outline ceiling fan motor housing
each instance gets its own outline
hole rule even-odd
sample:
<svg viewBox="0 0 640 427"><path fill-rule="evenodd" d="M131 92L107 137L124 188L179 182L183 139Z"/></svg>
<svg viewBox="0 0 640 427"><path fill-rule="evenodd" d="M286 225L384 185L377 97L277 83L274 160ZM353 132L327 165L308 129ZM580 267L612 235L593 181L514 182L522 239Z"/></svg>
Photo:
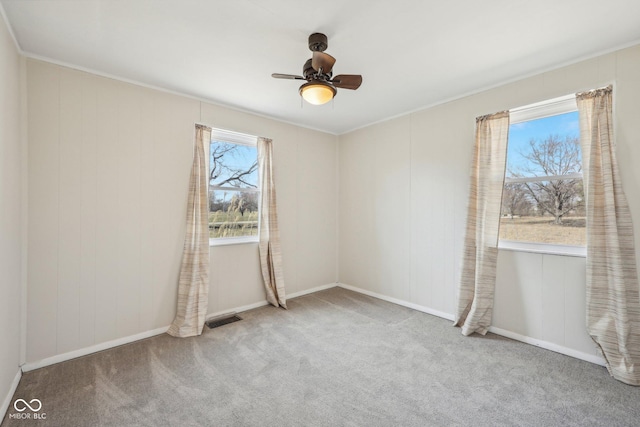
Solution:
<svg viewBox="0 0 640 427"><path fill-rule="evenodd" d="M317 51L322 52L326 50L328 46L328 40L326 35L321 33L314 33L309 36L308 43L309 49L312 51Z"/></svg>
<svg viewBox="0 0 640 427"><path fill-rule="evenodd" d="M308 80L312 78L315 71L312 66L312 59L308 59L305 63L303 67L303 74L304 78Z"/></svg>
<svg viewBox="0 0 640 427"><path fill-rule="evenodd" d="M312 60L310 57L305 63L303 67L303 72L302 74L306 80L317 79L323 79L328 80L332 77L332 72L326 73L319 73L313 68L312 64Z"/></svg>
<svg viewBox="0 0 640 427"><path fill-rule="evenodd" d="M326 103L333 99L337 93L337 88L355 90L359 88L362 82L362 75L341 74L333 78L333 65L337 62L335 58L328 54L324 53L328 46L327 35L320 33L314 33L309 36L308 43L309 48L313 53L312 57L305 62L303 69L302 76L287 74L273 73L272 77L280 79L305 80L307 81L299 88L299 92L303 99L308 102L315 105L321 105Z"/></svg>

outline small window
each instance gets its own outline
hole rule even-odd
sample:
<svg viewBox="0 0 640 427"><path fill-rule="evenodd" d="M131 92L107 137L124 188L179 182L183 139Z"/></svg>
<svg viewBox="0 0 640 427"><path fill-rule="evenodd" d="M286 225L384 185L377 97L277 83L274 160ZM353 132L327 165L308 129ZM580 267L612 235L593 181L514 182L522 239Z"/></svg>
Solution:
<svg viewBox="0 0 640 427"><path fill-rule="evenodd" d="M500 222L500 247L506 248L583 255L586 242L586 219L582 173L582 159L579 130L579 120L574 96L569 96L512 110L508 144L507 161Z"/></svg>
<svg viewBox="0 0 640 427"><path fill-rule="evenodd" d="M210 178L209 183L209 227L211 244L254 242L258 240L259 230L259 211L260 191L258 187L258 176L257 137L217 129L213 129L210 142L209 159Z"/></svg>

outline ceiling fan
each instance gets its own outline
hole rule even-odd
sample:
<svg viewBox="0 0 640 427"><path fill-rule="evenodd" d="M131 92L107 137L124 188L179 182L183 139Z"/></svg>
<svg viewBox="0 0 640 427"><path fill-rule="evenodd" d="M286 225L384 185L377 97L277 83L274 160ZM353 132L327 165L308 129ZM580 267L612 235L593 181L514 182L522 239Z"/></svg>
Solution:
<svg viewBox="0 0 640 427"><path fill-rule="evenodd" d="M303 99L312 104L317 105L322 105L334 98L337 93L337 88L355 90L359 88L362 82L362 75L339 74L333 77L332 70L337 59L324 52L328 46L326 35L319 33L314 33L309 36L308 43L309 49L313 52L313 56L304 63L303 70L303 76L287 74L273 73L271 77L282 79L307 80L308 81L299 88L299 92Z"/></svg>

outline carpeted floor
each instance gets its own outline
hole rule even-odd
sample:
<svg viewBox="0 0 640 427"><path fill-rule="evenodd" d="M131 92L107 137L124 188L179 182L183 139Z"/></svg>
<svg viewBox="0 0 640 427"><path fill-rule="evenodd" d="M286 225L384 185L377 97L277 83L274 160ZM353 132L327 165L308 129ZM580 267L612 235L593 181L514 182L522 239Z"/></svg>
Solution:
<svg viewBox="0 0 640 427"><path fill-rule="evenodd" d="M178 339L163 335L24 374L13 399L40 399L46 420L9 419L9 415L17 412L11 406L1 426L414 426L640 426L640 389L616 381L601 367L494 335L465 337L448 321L339 288L334 288L288 301L289 310L266 307L242 313L243 320L211 330L196 338Z"/></svg>

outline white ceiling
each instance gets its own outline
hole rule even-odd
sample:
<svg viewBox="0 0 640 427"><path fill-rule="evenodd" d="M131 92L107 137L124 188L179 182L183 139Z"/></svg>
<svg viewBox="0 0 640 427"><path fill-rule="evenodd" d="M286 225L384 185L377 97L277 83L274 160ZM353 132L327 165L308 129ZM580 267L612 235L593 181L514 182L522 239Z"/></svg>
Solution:
<svg viewBox="0 0 640 427"><path fill-rule="evenodd" d="M337 134L551 68L640 42L640 1L636 0L405 0L383 1L359 0L43 0L0 0L21 50L26 55L174 91L305 126ZM301 105L297 81L272 79L271 72L301 74L304 61L311 57L306 38L313 32L323 32L329 37L328 53L337 58L333 74L363 74L363 83L358 91L340 90L334 102L323 106Z"/></svg>

